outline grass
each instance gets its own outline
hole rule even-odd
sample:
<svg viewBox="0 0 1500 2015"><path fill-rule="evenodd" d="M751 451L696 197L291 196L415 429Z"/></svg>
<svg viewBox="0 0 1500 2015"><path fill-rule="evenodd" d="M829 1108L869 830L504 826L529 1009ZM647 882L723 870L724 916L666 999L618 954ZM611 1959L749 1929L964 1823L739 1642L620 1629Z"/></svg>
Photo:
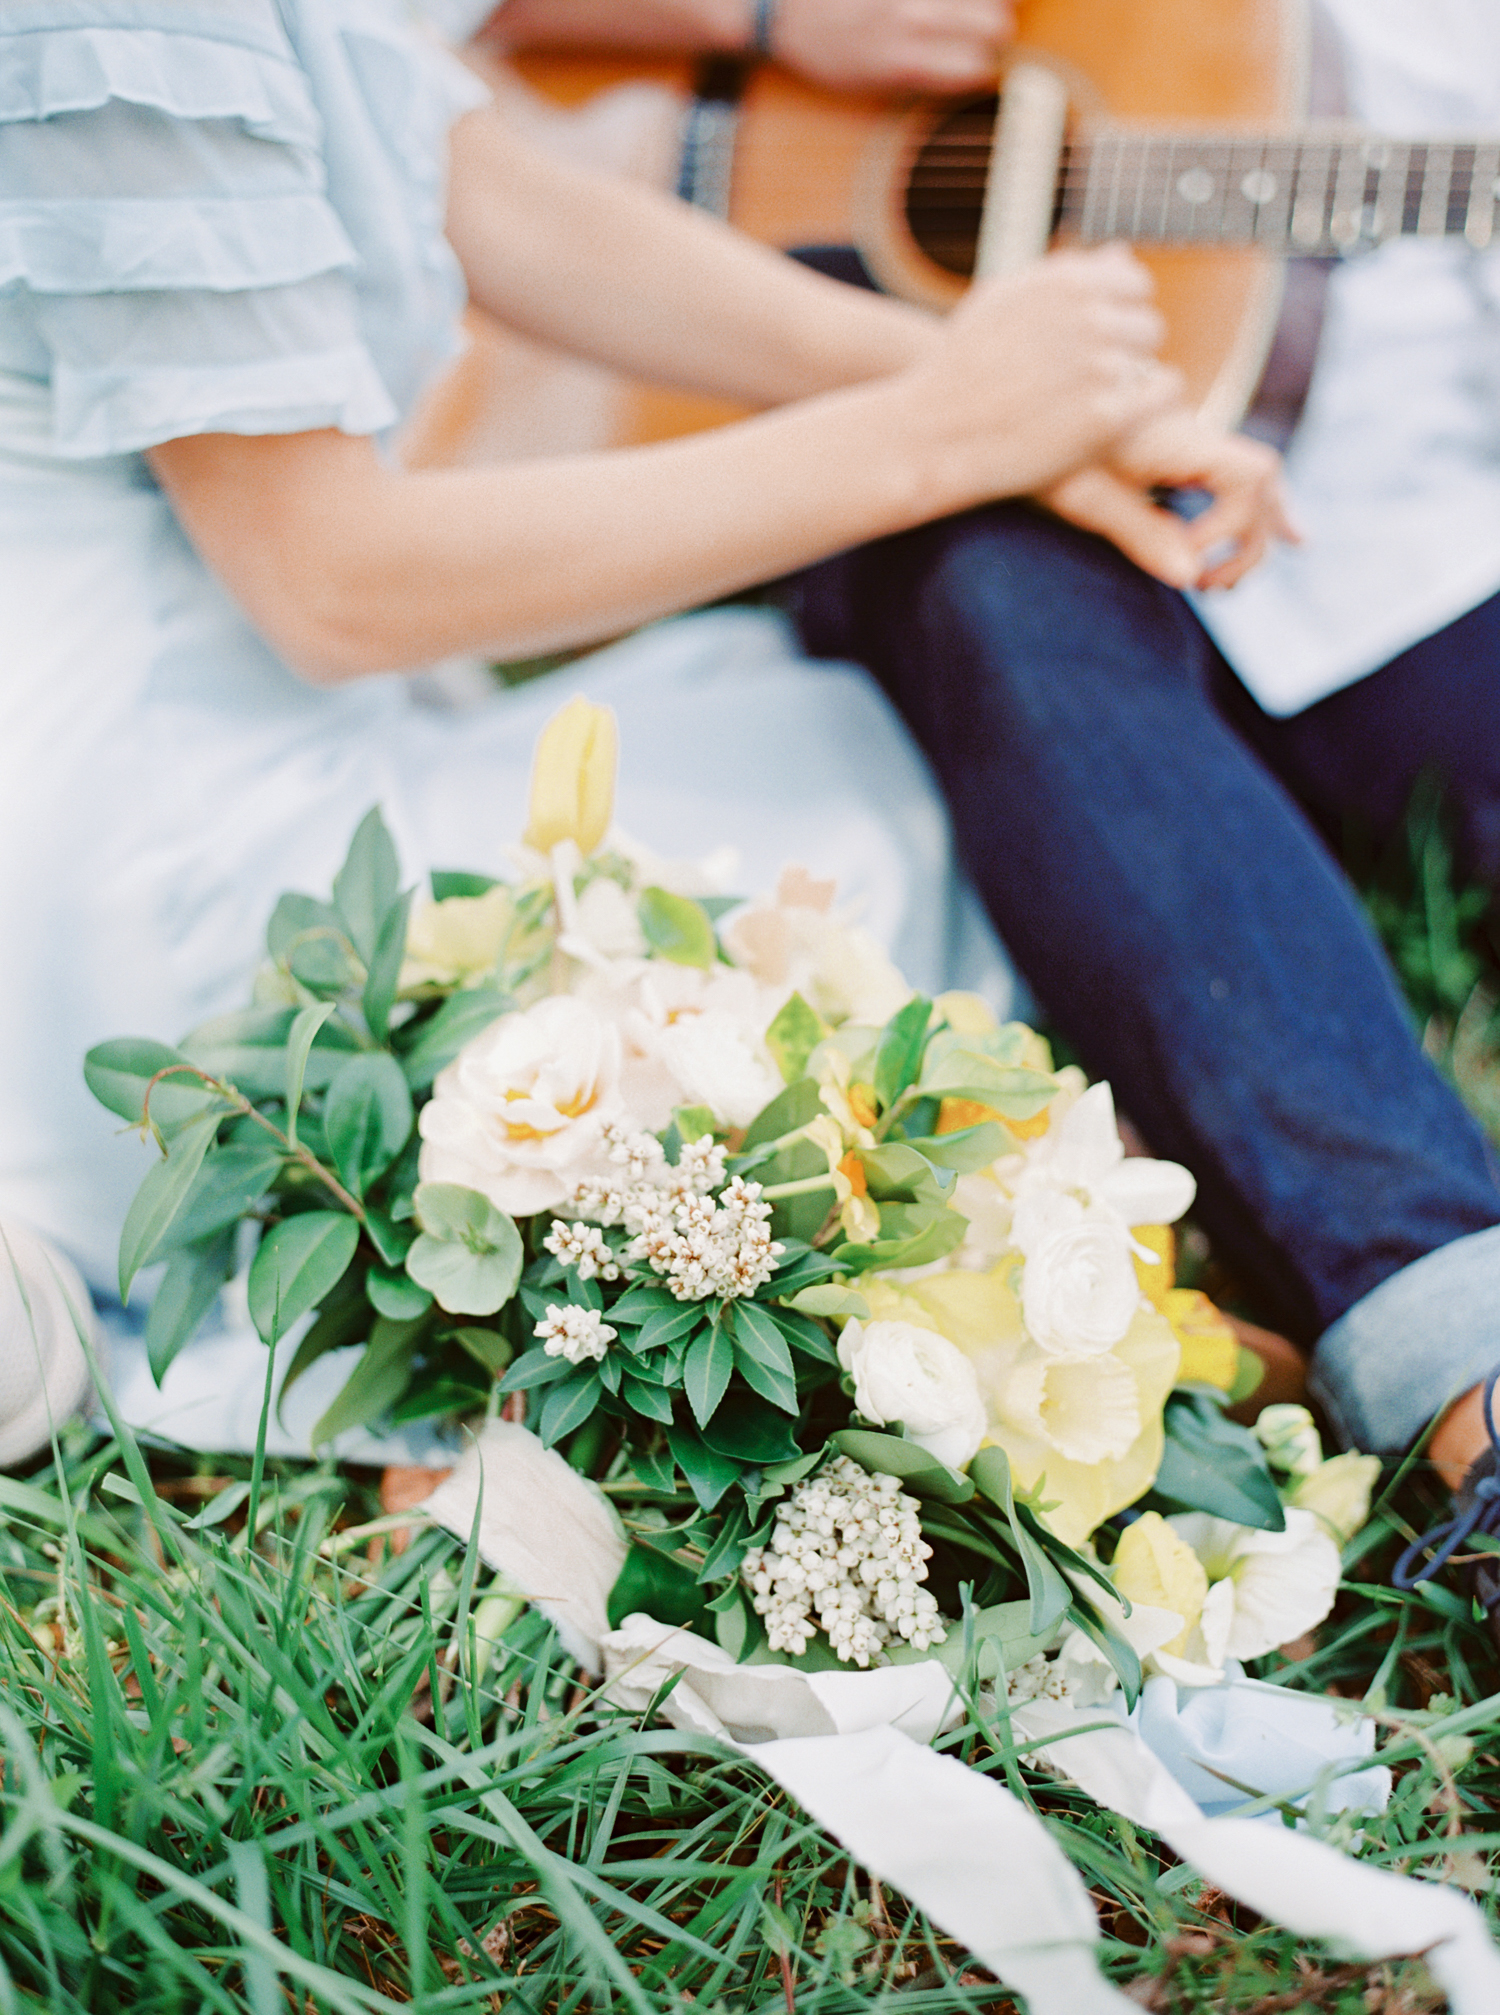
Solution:
<svg viewBox="0 0 1500 2015"><path fill-rule="evenodd" d="M1015 2004L960 1950L862 1872L755 1771L704 1742L611 1711L587 1691L541 1618L514 1602L465 1547L419 1523L406 1550L393 1551L369 1471L152 1454L74 1424L30 1476L0 1481L0 2012L294 2015L408 2007L547 2015L620 2010L642 2015L849 2015L858 2010L1001 2015ZM1302 1661L1264 1660L1262 1676L1363 1701L1378 1716L1397 1787L1388 1813L1364 1829L1363 1856L1412 1874L1461 1882L1493 1910L1500 1843L1500 1662L1455 1578L1400 1597L1386 1583L1393 1554L1443 1507L1419 1462L1393 1478L1370 1526L1349 1548L1339 1605ZM1353 1968L1238 1910L1131 1825L1020 1765L1018 1777L1090 1884L1104 1930L1103 1963L1142 2006L1154 2010L1428 2015L1444 2006L1417 1962ZM1369 895L1434 1052L1494 1129L1500 1109L1484 905L1454 888L1437 810L1417 806L1400 853L1371 865ZM1018 1762L962 1731L947 1739L977 1768L1009 1772Z"/></svg>

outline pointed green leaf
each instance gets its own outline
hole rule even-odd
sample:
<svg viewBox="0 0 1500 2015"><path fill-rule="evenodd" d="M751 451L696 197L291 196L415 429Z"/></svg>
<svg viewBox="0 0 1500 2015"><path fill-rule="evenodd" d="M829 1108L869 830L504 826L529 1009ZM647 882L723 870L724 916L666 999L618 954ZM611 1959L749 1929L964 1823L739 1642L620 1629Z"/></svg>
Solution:
<svg viewBox="0 0 1500 2015"><path fill-rule="evenodd" d="M789 1085L804 1077L810 1053L829 1031L823 1019L795 990L783 1005L766 1030L765 1042L785 1082Z"/></svg>
<svg viewBox="0 0 1500 2015"><path fill-rule="evenodd" d="M286 1047L298 1010L260 1007L237 1011L200 1024L180 1043L181 1052L216 1078L233 1084L244 1096L258 1102L282 1097L287 1080ZM318 1030L304 1065L304 1091L324 1090L332 1074L358 1047L353 1032L340 1022L328 1023Z"/></svg>
<svg viewBox="0 0 1500 2015"><path fill-rule="evenodd" d="M251 1266L248 1281L249 1313L264 1342L273 1343L332 1291L351 1263L359 1240L359 1225L353 1217L338 1211L312 1211L289 1218L270 1228L263 1238Z"/></svg>
<svg viewBox="0 0 1500 2015"><path fill-rule="evenodd" d="M869 1472L894 1475L911 1494L945 1504L961 1505L974 1496L975 1484L967 1477L952 1470L912 1441L879 1431L852 1428L839 1431L831 1438L835 1448Z"/></svg>
<svg viewBox="0 0 1500 2015"><path fill-rule="evenodd" d="M334 903L347 934L367 967L371 966L381 931L398 893L399 865L393 844L377 805L367 813L355 833L346 859L334 881Z"/></svg>
<svg viewBox="0 0 1500 2015"><path fill-rule="evenodd" d="M285 1055L285 1088L288 1137L295 1146L297 1138L297 1122L309 1053L318 1032L336 1011L336 1003L321 1002L302 1009L294 1018L287 1036Z"/></svg>
<svg viewBox="0 0 1500 2015"><path fill-rule="evenodd" d="M365 1052L348 1060L329 1084L323 1116L329 1150L343 1185L359 1196L389 1168L408 1140L416 1117L406 1079L394 1058L385 1052Z"/></svg>
<svg viewBox="0 0 1500 2015"><path fill-rule="evenodd" d="M1004 1450L996 1445L981 1449L968 1467L971 1483L1005 1516L1026 1573L1030 1603L1029 1622L1032 1633L1040 1635L1053 1629L1073 1599L1073 1592L1052 1561L1031 1521L1018 1518L1009 1463Z"/></svg>
<svg viewBox="0 0 1500 2015"><path fill-rule="evenodd" d="M357 955L342 921L332 907L295 892L282 895L269 923L267 938L273 957L312 992L337 993L354 983L358 973Z"/></svg>
<svg viewBox="0 0 1500 2015"><path fill-rule="evenodd" d="M734 1347L723 1326L711 1325L696 1337L687 1352L684 1362L684 1387L695 1418L701 1428L712 1418L728 1386L734 1364Z"/></svg>
<svg viewBox="0 0 1500 2015"><path fill-rule="evenodd" d="M549 1447L585 1422L593 1412L601 1396L601 1383L596 1373L588 1372L553 1386L543 1404L537 1430L544 1446Z"/></svg>
<svg viewBox="0 0 1500 2015"><path fill-rule="evenodd" d="M508 1394L556 1383L570 1376L573 1368L565 1357L558 1355L549 1355L540 1345L527 1351L510 1365L500 1383L502 1392Z"/></svg>
<svg viewBox="0 0 1500 2015"><path fill-rule="evenodd" d="M146 1038L119 1038L97 1045L86 1054L83 1076L94 1096L110 1110L134 1124L141 1124L146 1089L161 1071L192 1062L183 1052ZM194 1069L182 1069L159 1079L150 1092L150 1119L165 1138L217 1106L222 1109L218 1095L204 1085Z"/></svg>
<svg viewBox="0 0 1500 2015"><path fill-rule="evenodd" d="M451 1336L485 1371L497 1379L511 1361L514 1354L512 1345L494 1329L476 1326L465 1326L451 1332Z"/></svg>
<svg viewBox="0 0 1500 2015"><path fill-rule="evenodd" d="M783 1411L795 1415L799 1409L793 1360L785 1337L767 1312L753 1303L741 1300L736 1306L734 1316L735 1360L738 1368L752 1389Z"/></svg>
<svg viewBox="0 0 1500 2015"><path fill-rule="evenodd" d="M671 1395L660 1385L627 1372L622 1376L621 1395L634 1414L668 1426L673 1418Z"/></svg>
<svg viewBox="0 0 1500 2015"><path fill-rule="evenodd" d="M932 1002L919 994L904 1005L890 1020L881 1032L876 1052L873 1086L883 1111L888 1111L915 1080L921 1067L932 1009Z"/></svg>
<svg viewBox="0 0 1500 2015"><path fill-rule="evenodd" d="M279 1418L289 1391L306 1370L322 1356L333 1350L368 1341L373 1325L373 1317L357 1270L351 1269L322 1301L317 1317L301 1339L282 1383L277 1404Z"/></svg>
<svg viewBox="0 0 1500 2015"><path fill-rule="evenodd" d="M667 1431L667 1442L674 1459L703 1510L712 1510L739 1478L743 1465L708 1448L695 1430L683 1423L674 1423Z"/></svg>
<svg viewBox="0 0 1500 2015"><path fill-rule="evenodd" d="M431 869L429 879L433 899L440 902L454 897L477 898L498 885L496 878L476 873L452 870Z"/></svg>
<svg viewBox="0 0 1500 2015"><path fill-rule="evenodd" d="M841 1321L850 1319L869 1320L870 1310L867 1300L854 1290L831 1283L822 1283L804 1288L786 1299L785 1307L811 1317Z"/></svg>
<svg viewBox="0 0 1500 2015"><path fill-rule="evenodd" d="M168 1144L167 1154L150 1167L131 1204L122 1232L119 1255L119 1283L122 1302L128 1300L130 1287L140 1268L149 1261L187 1198L217 1130L218 1111L212 1111L177 1131Z"/></svg>
<svg viewBox="0 0 1500 2015"><path fill-rule="evenodd" d="M361 1004L367 1024L378 1040L385 1041L388 1035L390 1015L398 992L400 971L405 958L409 915L414 891L407 891L390 908L381 925L369 966Z"/></svg>
<svg viewBox="0 0 1500 2015"><path fill-rule="evenodd" d="M906 1144L932 1163L960 1174L973 1172L988 1167L998 1158L1013 1151L1012 1140L997 1122L987 1121L943 1135L926 1136L909 1140Z"/></svg>
<svg viewBox="0 0 1500 2015"><path fill-rule="evenodd" d="M253 1141L235 1142L217 1147L202 1163L185 1201L161 1241L157 1251L175 1251L216 1234L248 1214L271 1189L284 1163L281 1151L267 1140L265 1147Z"/></svg>
<svg viewBox="0 0 1500 2015"><path fill-rule="evenodd" d="M792 1082L753 1119L744 1137L741 1153L746 1156L754 1149L771 1144L806 1126L824 1110L818 1084L811 1078L803 1077Z"/></svg>
<svg viewBox="0 0 1500 2015"><path fill-rule="evenodd" d="M345 1385L312 1429L310 1440L315 1449L325 1446L352 1428L366 1426L390 1411L406 1390L422 1323L393 1323L383 1318L373 1326L367 1346Z"/></svg>
<svg viewBox="0 0 1500 2015"><path fill-rule="evenodd" d="M515 1005L510 996L494 986L479 986L451 994L431 1017L420 1023L413 1038L401 1047L400 1064L412 1090L424 1089L466 1044Z"/></svg>
<svg viewBox="0 0 1500 2015"><path fill-rule="evenodd" d="M1261 1445L1252 1433L1226 1417L1219 1402L1203 1390L1181 1390L1170 1396L1164 1413L1165 1445L1154 1488L1157 1494L1186 1509L1200 1510L1248 1526L1274 1531L1285 1530L1284 1510Z"/></svg>
<svg viewBox="0 0 1500 2015"><path fill-rule="evenodd" d="M637 912L642 932L655 954L672 962L706 969L713 964L717 955L717 944L712 923L701 904L689 897L674 894L658 887L649 887L642 892Z"/></svg>
<svg viewBox="0 0 1500 2015"><path fill-rule="evenodd" d="M232 1230L223 1230L211 1237L173 1253L147 1316L145 1341L151 1373L159 1385L175 1356L192 1338L213 1305L228 1276L233 1260L234 1239Z"/></svg>

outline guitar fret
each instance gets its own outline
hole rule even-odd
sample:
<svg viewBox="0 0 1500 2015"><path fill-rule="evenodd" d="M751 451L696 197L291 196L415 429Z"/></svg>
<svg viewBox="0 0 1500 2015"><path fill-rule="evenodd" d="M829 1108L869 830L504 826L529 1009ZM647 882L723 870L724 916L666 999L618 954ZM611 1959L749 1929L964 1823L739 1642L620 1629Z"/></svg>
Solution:
<svg viewBox="0 0 1500 2015"><path fill-rule="evenodd" d="M1311 252L1322 246L1328 229L1331 184L1335 150L1329 142L1314 141L1300 146L1289 234L1292 243L1300 250Z"/></svg>
<svg viewBox="0 0 1500 2015"><path fill-rule="evenodd" d="M1385 160L1380 165L1368 235L1378 241L1401 235L1403 226L1410 165L1413 149L1409 143L1384 143Z"/></svg>
<svg viewBox="0 0 1500 2015"><path fill-rule="evenodd" d="M1446 232L1449 191L1451 186L1454 149L1451 145L1431 145L1427 151L1427 166L1417 222L1417 235L1440 236Z"/></svg>
<svg viewBox="0 0 1500 2015"><path fill-rule="evenodd" d="M1465 229L1472 192L1477 148L1470 142L1455 147L1453 153L1452 172L1445 211L1445 235L1462 235Z"/></svg>

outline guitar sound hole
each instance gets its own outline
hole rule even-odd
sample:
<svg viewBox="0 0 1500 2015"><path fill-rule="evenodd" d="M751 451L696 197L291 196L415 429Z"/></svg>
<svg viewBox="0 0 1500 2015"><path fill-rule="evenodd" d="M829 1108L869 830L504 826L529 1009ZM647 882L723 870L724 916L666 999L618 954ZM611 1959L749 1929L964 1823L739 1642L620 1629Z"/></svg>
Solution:
<svg viewBox="0 0 1500 2015"><path fill-rule="evenodd" d="M958 102L929 130L910 166L904 206L908 228L920 250L940 268L966 279L973 274L998 98L994 94Z"/></svg>

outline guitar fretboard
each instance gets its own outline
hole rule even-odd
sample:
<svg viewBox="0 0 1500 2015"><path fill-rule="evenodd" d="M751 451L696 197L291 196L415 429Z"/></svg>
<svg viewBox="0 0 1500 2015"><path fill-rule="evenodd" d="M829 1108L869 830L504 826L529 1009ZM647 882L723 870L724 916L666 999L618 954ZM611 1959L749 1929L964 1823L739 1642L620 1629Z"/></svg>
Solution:
<svg viewBox="0 0 1500 2015"><path fill-rule="evenodd" d="M1119 237L1138 243L1238 243L1302 255L1336 255L1401 236L1462 237L1478 250L1490 245L1500 223L1500 141L1406 141L1312 131L1285 137L1138 134L1105 130L1073 143L1064 158L1056 227L1068 236L1089 244Z"/></svg>

